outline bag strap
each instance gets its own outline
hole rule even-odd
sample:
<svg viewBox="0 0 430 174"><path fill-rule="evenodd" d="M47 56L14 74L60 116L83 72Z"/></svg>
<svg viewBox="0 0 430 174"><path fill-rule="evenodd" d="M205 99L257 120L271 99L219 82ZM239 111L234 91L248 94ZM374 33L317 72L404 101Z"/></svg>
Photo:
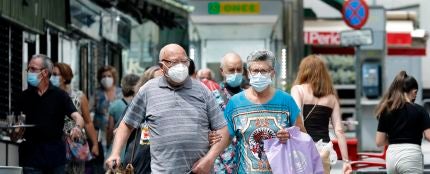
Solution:
<svg viewBox="0 0 430 174"><path fill-rule="evenodd" d="M304 90L302 85L299 85L299 92L301 95L302 102L302 106L301 107L302 111L304 111L305 95ZM311 113L312 113L316 106L318 102L318 98L317 100L312 108L304 118L303 122L305 122L309 117Z"/></svg>
<svg viewBox="0 0 430 174"><path fill-rule="evenodd" d="M127 107L128 105L128 104L126 100L124 99L126 98L122 98L122 100Z"/></svg>
<svg viewBox="0 0 430 174"><path fill-rule="evenodd" d="M132 149L132 153L129 161L129 164L132 164L134 157L135 151L137 144L138 140L137 139L138 130L136 130L135 133L135 137L134 141L135 141Z"/></svg>

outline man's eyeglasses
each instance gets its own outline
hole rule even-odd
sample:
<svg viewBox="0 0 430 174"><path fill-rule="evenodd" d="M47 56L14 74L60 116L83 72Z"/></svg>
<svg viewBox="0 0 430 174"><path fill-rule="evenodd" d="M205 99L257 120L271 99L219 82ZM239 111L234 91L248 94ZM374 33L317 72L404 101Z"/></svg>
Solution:
<svg viewBox="0 0 430 174"><path fill-rule="evenodd" d="M273 70L271 69L249 69L249 73L252 75L257 75L259 73L263 74L267 74L271 72Z"/></svg>
<svg viewBox="0 0 430 174"><path fill-rule="evenodd" d="M176 65L180 63L187 65L189 65L190 59L188 58L185 60L174 60L176 61L172 60L168 60L166 59L160 60L165 63L166 66L171 67Z"/></svg>
<svg viewBox="0 0 430 174"><path fill-rule="evenodd" d="M44 69L46 68L40 68L28 67L26 71L29 72L38 72L39 70L39 72L43 70Z"/></svg>

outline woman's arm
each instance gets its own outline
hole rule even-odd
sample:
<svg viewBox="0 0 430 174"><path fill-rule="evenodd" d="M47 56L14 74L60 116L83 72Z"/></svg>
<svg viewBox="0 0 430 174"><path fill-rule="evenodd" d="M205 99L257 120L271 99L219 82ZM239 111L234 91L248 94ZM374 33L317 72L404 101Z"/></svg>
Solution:
<svg viewBox="0 0 430 174"><path fill-rule="evenodd" d="M376 134L376 143L378 147L382 147L386 145L388 145L388 140L387 135L386 133L377 131Z"/></svg>
<svg viewBox="0 0 430 174"><path fill-rule="evenodd" d="M349 160L348 155L348 153L346 139L341 120L341 116L340 107L338 100L333 95L333 97L335 101L333 109L333 111L331 119L332 123L336 136L338 140L338 143L341 154L343 160Z"/></svg>
<svg viewBox="0 0 430 174"><path fill-rule="evenodd" d="M98 156L99 152L98 146L97 135L97 134L90 116L89 105L89 103L87 97L84 95L82 95L81 98L81 106L82 116L84 120L84 127L87 134L92 143L92 145L91 149L92 153Z"/></svg>
<svg viewBox="0 0 430 174"><path fill-rule="evenodd" d="M430 141L430 128L426 129L424 132L424 136L427 141Z"/></svg>

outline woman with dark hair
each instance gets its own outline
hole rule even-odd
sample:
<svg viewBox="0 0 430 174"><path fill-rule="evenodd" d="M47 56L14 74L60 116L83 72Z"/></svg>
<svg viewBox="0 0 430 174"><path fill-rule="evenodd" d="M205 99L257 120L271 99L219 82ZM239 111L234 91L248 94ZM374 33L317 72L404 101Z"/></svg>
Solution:
<svg viewBox="0 0 430 174"><path fill-rule="evenodd" d="M90 117L88 100L86 96L82 91L72 88L70 84L73 77L73 72L69 65L62 63L55 63L54 66L52 75L50 79L51 83L55 86L59 87L63 90L67 92L71 98L73 103L78 111L82 116L84 120L85 124L84 128L86 133L91 141L92 145L90 148L93 155L99 156L99 150L97 144L97 135ZM85 165L85 161L70 159L66 166L66 173L84 173ZM75 127L75 122L66 116L65 121L64 129L66 137L71 129ZM84 134L83 140L86 141L86 137Z"/></svg>
<svg viewBox="0 0 430 174"><path fill-rule="evenodd" d="M376 108L376 116L379 121L376 136L376 144L379 146L384 146L388 145L387 153L386 157L387 173L391 174L394 173L408 174L415 173L423 173L423 155L421 149L421 145L423 134L428 141L430 141L430 117L423 107L414 103L418 88L418 84L415 78L408 75L405 71L401 71L395 78L391 84L388 90L384 95L381 101Z"/></svg>

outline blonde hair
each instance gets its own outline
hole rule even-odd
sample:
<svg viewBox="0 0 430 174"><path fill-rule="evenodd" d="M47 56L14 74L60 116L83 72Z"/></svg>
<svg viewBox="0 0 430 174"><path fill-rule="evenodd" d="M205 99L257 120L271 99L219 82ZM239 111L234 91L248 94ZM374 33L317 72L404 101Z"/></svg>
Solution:
<svg viewBox="0 0 430 174"><path fill-rule="evenodd" d="M147 69L140 78L140 79L136 86L134 87L137 89L138 89L143 86L146 82L154 78L155 72L159 70L160 70L160 66L156 65L154 66L153 66Z"/></svg>
<svg viewBox="0 0 430 174"><path fill-rule="evenodd" d="M318 98L333 94L333 95L337 96L336 92L333 85L332 80L329 74L329 72L323 60L319 56L315 55L310 55L301 60L300 64L299 69L296 79L294 83L296 85L306 84L305 83L309 84L313 91L313 95Z"/></svg>

